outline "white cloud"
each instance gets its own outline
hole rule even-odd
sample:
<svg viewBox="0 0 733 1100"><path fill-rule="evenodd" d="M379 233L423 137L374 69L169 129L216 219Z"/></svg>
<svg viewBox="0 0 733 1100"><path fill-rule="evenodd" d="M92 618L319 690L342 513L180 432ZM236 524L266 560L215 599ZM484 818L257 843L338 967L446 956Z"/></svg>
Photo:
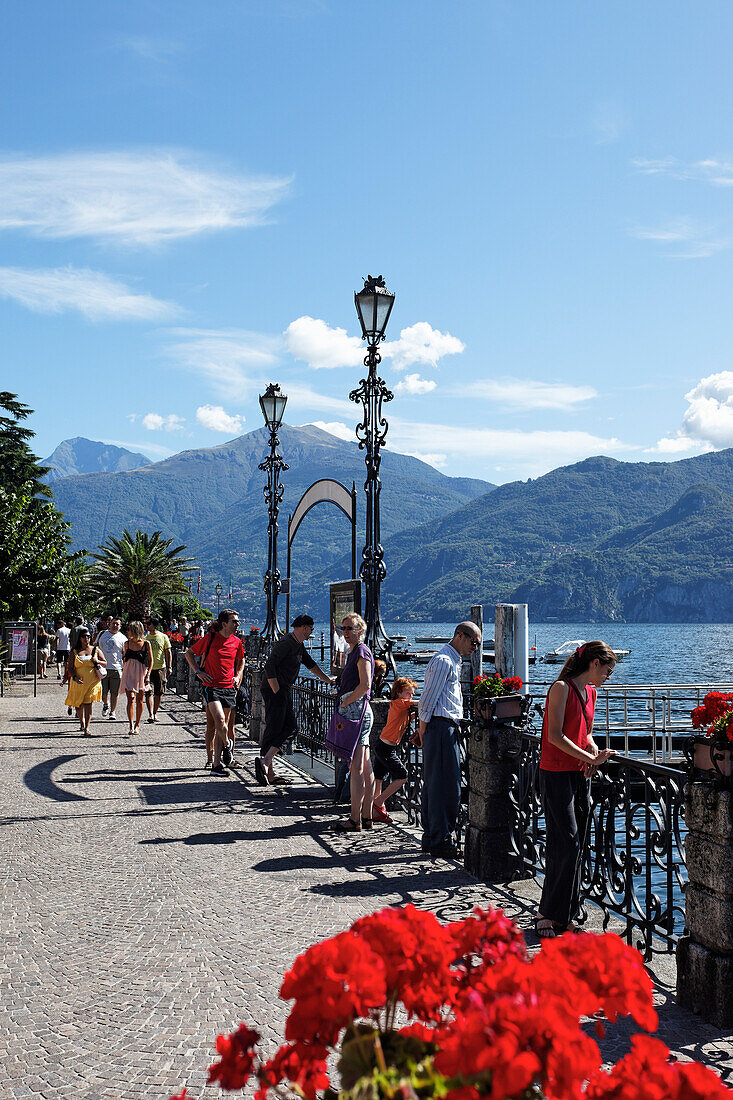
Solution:
<svg viewBox="0 0 733 1100"><path fill-rule="evenodd" d="M166 354L181 366L211 383L215 391L228 402L240 404L248 400L252 390L261 385L263 372L278 363L282 340L270 336L239 330L217 330L175 329L168 334L175 340L166 347Z"/></svg>
<svg viewBox="0 0 733 1100"><path fill-rule="evenodd" d="M146 430L153 431L165 430L166 431L175 431L182 430L186 420L174 414L170 414L166 416L156 413L151 412L143 416L141 421L142 425Z"/></svg>
<svg viewBox="0 0 733 1100"><path fill-rule="evenodd" d="M185 46L180 42L173 39L149 36L128 36L121 40L122 47L143 60L158 63L163 62L185 50Z"/></svg>
<svg viewBox="0 0 733 1100"><path fill-rule="evenodd" d="M443 333L434 329L426 322L418 322L401 330L399 340L392 342L386 341L379 350L383 357L391 356L395 369L400 370L417 363L436 366L439 359L446 355L461 353L466 346L457 338L448 333Z"/></svg>
<svg viewBox="0 0 733 1100"><path fill-rule="evenodd" d="M329 369L360 366L363 362L367 347L359 337L349 335L345 329L329 326L324 320L303 316L290 323L285 333L285 340L288 351L294 358L303 360L314 369ZM442 333L434 329L426 322L419 322L402 330L398 340L384 342L379 349L382 358L392 358L395 369L402 370L413 364L419 363L436 366L439 359L446 355L463 352L465 346L462 342L448 333Z"/></svg>
<svg viewBox="0 0 733 1100"><path fill-rule="evenodd" d="M442 453L409 452L405 452L410 456L413 457L434 467L440 469L447 465L447 455Z"/></svg>
<svg viewBox="0 0 733 1100"><path fill-rule="evenodd" d="M569 410L598 396L597 391L591 386L528 380L510 377L480 380L466 384L461 392L507 407L518 409L540 409Z"/></svg>
<svg viewBox="0 0 733 1100"><path fill-rule="evenodd" d="M123 284L98 271L69 267L53 269L25 269L0 266L0 295L14 300L31 310L44 313L59 313L69 310L76 310L92 320L162 320L176 315L180 310L175 304L157 299L148 294L137 293Z"/></svg>
<svg viewBox="0 0 733 1100"><path fill-rule="evenodd" d="M244 421L244 417L237 415L232 416L226 413L222 406L213 406L208 404L198 408L196 412L196 418L199 423L208 430L229 434L235 434L240 432Z"/></svg>
<svg viewBox="0 0 733 1100"><path fill-rule="evenodd" d="M340 439L350 442L356 442L356 438L354 428L349 426L342 422L336 421L325 422L316 420L312 422L312 425Z"/></svg>
<svg viewBox="0 0 733 1100"><path fill-rule="evenodd" d="M693 451L701 449L701 444L699 440L695 440L688 437L681 433L674 436L666 437L659 440L654 446L645 449L647 453L667 455L673 455L689 453Z"/></svg>
<svg viewBox="0 0 733 1100"><path fill-rule="evenodd" d="M420 395L428 393L435 389L437 385L435 381L421 378L418 373L409 374L395 386L394 393L397 395Z"/></svg>
<svg viewBox="0 0 733 1100"><path fill-rule="evenodd" d="M123 441L105 438L99 441L110 445L122 447L131 451L143 454L156 460L166 458L176 453L173 449L162 445L146 442L137 442Z"/></svg>
<svg viewBox="0 0 733 1100"><path fill-rule="evenodd" d="M688 437L709 443L713 446L724 448L733 446L733 371L724 371L704 377L685 397L689 406L683 417L682 433Z"/></svg>
<svg viewBox="0 0 733 1100"><path fill-rule="evenodd" d="M292 382L290 382L284 387L288 398L288 404L286 413L292 413L292 409L303 410L314 410L335 413L348 419L359 415L360 407L344 398L337 398L315 392L309 386Z"/></svg>
<svg viewBox="0 0 733 1100"><path fill-rule="evenodd" d="M149 151L70 153L55 156L0 159L0 229L24 229L40 237L63 238L88 237L131 245L153 245L210 231L262 225L268 210L285 195L290 181L284 178L248 176L197 165L191 154L173 150L157 149Z"/></svg>
<svg viewBox="0 0 733 1100"><path fill-rule="evenodd" d="M344 329L330 327L325 321L305 315L295 320L286 328L285 339L287 349L294 358L303 360L314 369L330 369L347 366L358 366L362 364L365 354L365 348L358 337L350 337Z"/></svg>
<svg viewBox="0 0 733 1100"><path fill-rule="evenodd" d="M475 459L486 459L521 468L529 475L545 472L556 467L599 454L615 455L638 449L614 437L602 438L583 431L524 431L504 429L474 428L435 423L426 423L390 418L388 444L394 449L406 453L422 455L426 453L423 449L427 443L431 454L443 454L464 460L470 454L472 462L472 475L475 476Z"/></svg>

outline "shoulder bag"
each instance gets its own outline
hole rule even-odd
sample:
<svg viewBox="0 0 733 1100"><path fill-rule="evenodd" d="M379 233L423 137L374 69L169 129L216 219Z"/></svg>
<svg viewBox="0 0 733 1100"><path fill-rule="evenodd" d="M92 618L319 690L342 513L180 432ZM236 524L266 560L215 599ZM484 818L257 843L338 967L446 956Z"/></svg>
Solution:
<svg viewBox="0 0 733 1100"><path fill-rule="evenodd" d="M325 747L337 757L351 762L360 735L368 702L367 694L365 695L363 708L361 716L358 720L345 718L339 711L339 698L337 698L334 713L331 718L325 740Z"/></svg>

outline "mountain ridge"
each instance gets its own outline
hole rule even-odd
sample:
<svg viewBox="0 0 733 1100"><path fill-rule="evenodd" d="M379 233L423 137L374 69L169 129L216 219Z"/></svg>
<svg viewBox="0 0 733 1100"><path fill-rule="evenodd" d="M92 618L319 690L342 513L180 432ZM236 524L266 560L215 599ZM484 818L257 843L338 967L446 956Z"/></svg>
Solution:
<svg viewBox="0 0 733 1100"><path fill-rule="evenodd" d="M45 479L50 485L64 477L104 472L121 472L146 466L151 462L146 456L123 447L78 436L61 441L49 457L41 463L50 469Z"/></svg>

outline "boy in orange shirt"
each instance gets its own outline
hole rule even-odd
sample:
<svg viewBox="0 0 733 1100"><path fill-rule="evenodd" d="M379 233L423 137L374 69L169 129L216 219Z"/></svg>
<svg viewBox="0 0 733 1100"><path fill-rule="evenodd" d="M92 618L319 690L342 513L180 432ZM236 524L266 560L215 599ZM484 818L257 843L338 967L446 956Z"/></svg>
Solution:
<svg viewBox="0 0 733 1100"><path fill-rule="evenodd" d="M376 796L373 804L372 821L391 824L392 820L383 803L406 783L408 775L407 769L397 750L407 728L409 722L414 690L418 686L416 682L401 676L395 680L390 693L391 700L387 721L379 738L375 743L372 763L376 784ZM381 792L381 784L388 774L392 777L392 781L385 790Z"/></svg>

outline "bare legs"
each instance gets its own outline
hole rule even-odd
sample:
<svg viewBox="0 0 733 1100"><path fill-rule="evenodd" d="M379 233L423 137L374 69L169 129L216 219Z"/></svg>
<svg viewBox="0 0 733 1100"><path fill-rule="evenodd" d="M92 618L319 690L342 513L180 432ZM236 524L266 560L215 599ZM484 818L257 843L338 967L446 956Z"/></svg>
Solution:
<svg viewBox="0 0 733 1100"><path fill-rule="evenodd" d="M135 692L127 690L125 694L127 699L126 707L129 726L128 734L139 733L139 729L143 711L143 692ZM135 716L133 725L133 712Z"/></svg>
<svg viewBox="0 0 733 1100"><path fill-rule="evenodd" d="M360 826L362 819L371 820L374 795L374 776L371 763L368 746L357 746L351 762L350 790L351 796L351 818L353 823Z"/></svg>
<svg viewBox="0 0 733 1100"><path fill-rule="evenodd" d="M84 736L89 736L89 727L92 711L92 703L84 703L76 708L76 714L80 724L80 730Z"/></svg>
<svg viewBox="0 0 733 1100"><path fill-rule="evenodd" d="M228 728L228 721L221 703L217 701L213 701L207 705L207 717L210 713L214 725L213 744L213 765L215 769L220 764L221 758L221 752L227 738ZM208 730L208 716L207 718L207 732Z"/></svg>

